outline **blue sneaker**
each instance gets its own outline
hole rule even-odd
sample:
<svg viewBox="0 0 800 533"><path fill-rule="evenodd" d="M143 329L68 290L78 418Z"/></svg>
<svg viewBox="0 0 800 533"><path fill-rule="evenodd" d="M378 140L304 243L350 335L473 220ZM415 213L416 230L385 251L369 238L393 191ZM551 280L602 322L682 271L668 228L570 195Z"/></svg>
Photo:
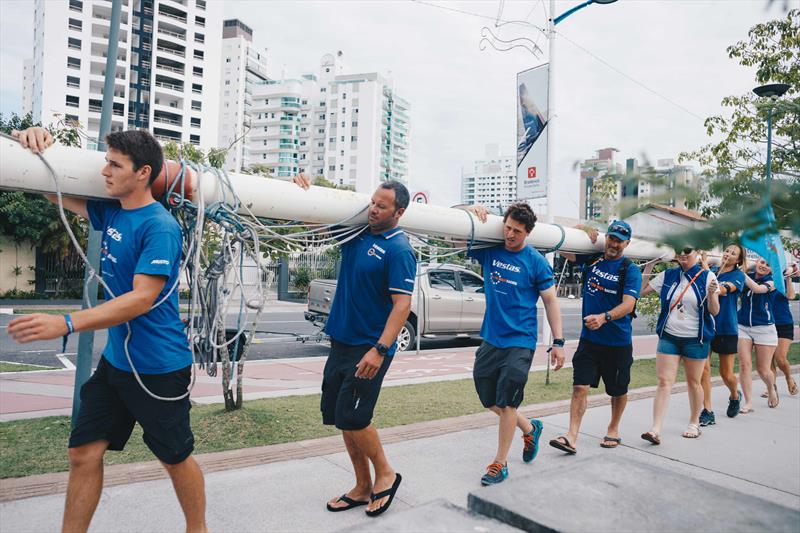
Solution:
<svg viewBox="0 0 800 533"><path fill-rule="evenodd" d="M485 486L497 484L505 480L508 476L508 466L495 462L487 466L487 472L481 479L481 484Z"/></svg>
<svg viewBox="0 0 800 533"><path fill-rule="evenodd" d="M742 395L741 389L740 391L739 389L737 399L729 398L729 404L726 413L728 417L733 418L739 414Z"/></svg>
<svg viewBox="0 0 800 533"><path fill-rule="evenodd" d="M711 425L715 425L715 415L713 411L709 411L705 409L703 409L699 417L700 426L705 427Z"/></svg>
<svg viewBox="0 0 800 533"><path fill-rule="evenodd" d="M542 421L535 419L531 419L531 423L533 427L531 433L522 435L524 442L523 456L522 456L524 463L530 463L536 458L539 448L539 440L542 434L543 426Z"/></svg>

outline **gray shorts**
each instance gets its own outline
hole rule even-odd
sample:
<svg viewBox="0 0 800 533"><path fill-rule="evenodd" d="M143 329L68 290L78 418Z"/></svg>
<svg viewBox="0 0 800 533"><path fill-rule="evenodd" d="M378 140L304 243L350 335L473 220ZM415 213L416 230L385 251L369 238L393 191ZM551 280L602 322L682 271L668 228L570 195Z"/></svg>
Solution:
<svg viewBox="0 0 800 533"><path fill-rule="evenodd" d="M525 387L535 351L528 348L520 347L498 348L484 341L478 349L476 355L473 372L475 387L482 405L487 408L494 406L501 407L517 407L522 403Z"/></svg>

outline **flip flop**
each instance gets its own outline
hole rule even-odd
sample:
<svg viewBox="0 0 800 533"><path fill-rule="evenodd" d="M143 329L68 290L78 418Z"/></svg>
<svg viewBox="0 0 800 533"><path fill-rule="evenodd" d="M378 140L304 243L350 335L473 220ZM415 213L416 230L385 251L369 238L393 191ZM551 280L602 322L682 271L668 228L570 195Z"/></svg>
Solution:
<svg viewBox="0 0 800 533"><path fill-rule="evenodd" d="M374 501L379 500L389 495L389 498L385 504L379 508L371 511L369 510L365 511L366 515L372 517L378 516L386 511L391 504L398 488L402 480L401 474L396 473L396 478L393 484L390 488L379 493L372 493L369 500Z"/></svg>
<svg viewBox="0 0 800 533"><path fill-rule="evenodd" d="M753 412L754 410L753 408L749 408L745 407L740 410L740 414L748 414Z"/></svg>
<svg viewBox="0 0 800 533"><path fill-rule="evenodd" d="M790 382L788 384L789 393L792 397L798 394L798 386L794 379L790 378Z"/></svg>
<svg viewBox="0 0 800 533"><path fill-rule="evenodd" d="M370 502L364 501L355 500L349 497L345 493L338 498L337 502L343 502L347 503L347 506L338 507L334 507L329 503L326 504L327 510L331 512L336 512L345 511L351 509L355 507L366 505Z"/></svg>
<svg viewBox="0 0 800 533"><path fill-rule="evenodd" d="M695 439L699 437L702 433L699 425L695 424L688 424L686 431L683 432L682 437L689 439Z"/></svg>
<svg viewBox="0 0 800 533"><path fill-rule="evenodd" d="M650 431L649 431L642 434L641 438L655 445L660 445L660 437L657 433Z"/></svg>
<svg viewBox="0 0 800 533"><path fill-rule="evenodd" d="M549 441L550 446L560 450L571 455L578 453L576 449L569 441L565 436L560 436L555 439Z"/></svg>
<svg viewBox="0 0 800 533"><path fill-rule="evenodd" d="M604 436L600 444L601 447L610 449L615 448L622 442L622 438L617 438L606 436Z"/></svg>
<svg viewBox="0 0 800 533"><path fill-rule="evenodd" d="M768 405L770 408L774 408L778 406L780 401L780 398L778 392L777 385L774 385L775 394L776 396L776 400L774 404L768 401Z"/></svg>

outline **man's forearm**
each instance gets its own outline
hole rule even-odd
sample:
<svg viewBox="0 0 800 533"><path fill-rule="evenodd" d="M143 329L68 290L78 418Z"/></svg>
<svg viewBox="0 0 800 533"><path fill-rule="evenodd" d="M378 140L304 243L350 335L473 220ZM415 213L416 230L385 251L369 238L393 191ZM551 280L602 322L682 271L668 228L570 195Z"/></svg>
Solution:
<svg viewBox="0 0 800 533"><path fill-rule="evenodd" d="M546 315L552 333L554 338L563 338L562 319L557 299L545 300L544 303Z"/></svg>
<svg viewBox="0 0 800 533"><path fill-rule="evenodd" d="M410 302L406 303L395 303L389 316L385 327L380 337L378 342L389 346L394 343L400 331L408 318L410 311Z"/></svg>
<svg viewBox="0 0 800 533"><path fill-rule="evenodd" d="M131 291L95 307L75 312L70 315L76 332L105 329L125 323L148 312L154 301L149 295Z"/></svg>

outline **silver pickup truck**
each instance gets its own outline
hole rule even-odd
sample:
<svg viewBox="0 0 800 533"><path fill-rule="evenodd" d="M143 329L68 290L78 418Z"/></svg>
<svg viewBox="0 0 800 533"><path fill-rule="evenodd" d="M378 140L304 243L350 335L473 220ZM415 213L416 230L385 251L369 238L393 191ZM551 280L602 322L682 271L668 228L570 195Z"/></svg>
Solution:
<svg viewBox="0 0 800 533"><path fill-rule="evenodd" d="M417 328L419 326L421 337L432 338L452 336L465 337L478 336L482 322L485 309L485 300L483 278L468 269L454 264L428 264L422 263L413 296L410 316L398 335L398 350L402 351L412 349L416 346ZM311 282L309 288L308 310L305 314L305 319L320 327L324 326L330 311L336 288L336 280L317 279Z"/></svg>

